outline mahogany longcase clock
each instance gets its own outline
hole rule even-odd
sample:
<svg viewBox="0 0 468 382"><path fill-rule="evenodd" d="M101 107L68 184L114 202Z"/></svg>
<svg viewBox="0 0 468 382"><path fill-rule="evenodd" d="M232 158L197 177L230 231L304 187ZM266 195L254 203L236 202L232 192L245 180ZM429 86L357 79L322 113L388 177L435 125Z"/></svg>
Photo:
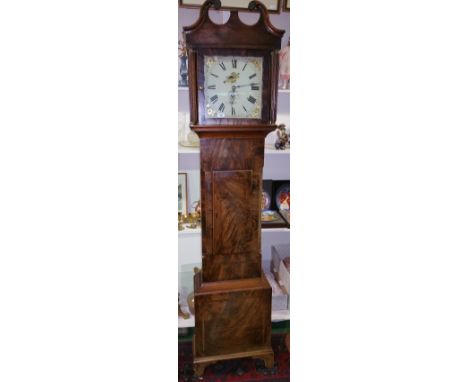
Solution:
<svg viewBox="0 0 468 382"><path fill-rule="evenodd" d="M195 314L194 357L195 374L201 376L208 364L221 360L245 357L263 358L267 367L273 367L273 352L271 346L271 288L262 271L261 252L261 202L265 136L275 129L278 68L278 53L284 31L277 29L270 23L266 7L258 1L250 1L249 10L261 14L255 25L246 25L239 19L237 11L231 11L228 21L223 24L214 23L209 16L209 8L220 9L220 0L208 0L202 5L198 19L193 25L183 28L188 50L191 129L199 135L202 219L202 269L194 277Z"/></svg>

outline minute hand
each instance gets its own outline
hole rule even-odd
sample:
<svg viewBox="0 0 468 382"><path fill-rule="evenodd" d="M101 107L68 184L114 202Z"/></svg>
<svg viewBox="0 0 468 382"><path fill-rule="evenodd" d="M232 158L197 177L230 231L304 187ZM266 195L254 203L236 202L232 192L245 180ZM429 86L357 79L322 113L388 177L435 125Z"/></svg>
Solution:
<svg viewBox="0 0 468 382"><path fill-rule="evenodd" d="M236 88L249 86L258 85L260 84L256 83L251 83L249 84L235 85Z"/></svg>

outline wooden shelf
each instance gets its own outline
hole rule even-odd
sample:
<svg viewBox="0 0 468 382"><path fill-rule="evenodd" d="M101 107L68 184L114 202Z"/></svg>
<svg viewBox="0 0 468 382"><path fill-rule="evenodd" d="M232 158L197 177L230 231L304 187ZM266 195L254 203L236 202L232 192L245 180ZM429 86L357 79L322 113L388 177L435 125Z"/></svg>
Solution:
<svg viewBox="0 0 468 382"><path fill-rule="evenodd" d="M181 154L199 154L200 152L200 151L199 147L189 147L183 146L180 144L178 144L178 153Z"/></svg>
<svg viewBox="0 0 468 382"><path fill-rule="evenodd" d="M179 235L201 235L201 228L197 228L193 229L189 228L185 228L184 230L180 231L178 231Z"/></svg>

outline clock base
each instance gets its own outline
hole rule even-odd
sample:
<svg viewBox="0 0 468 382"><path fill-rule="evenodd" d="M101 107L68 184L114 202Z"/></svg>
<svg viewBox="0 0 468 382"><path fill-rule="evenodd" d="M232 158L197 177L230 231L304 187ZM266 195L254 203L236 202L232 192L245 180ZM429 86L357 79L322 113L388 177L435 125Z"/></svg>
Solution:
<svg viewBox="0 0 468 382"><path fill-rule="evenodd" d="M197 377L202 377L204 373L206 367L212 364L216 363L220 361L224 361L232 359L245 358L250 357L263 360L266 368L271 369L274 365L274 354L271 348L267 348L261 349L222 355L201 357L194 357L194 375ZM195 355L195 350L196 346L195 342L196 340L196 336L194 336L193 341L193 349Z"/></svg>
<svg viewBox="0 0 468 382"><path fill-rule="evenodd" d="M202 376L207 365L223 360L250 357L263 359L267 368L273 368L273 351L271 345L271 304L272 292L271 287L262 272L261 277L255 278L209 282L202 282L202 272L197 272L194 277L195 321L195 333L193 342L194 370L196 376Z"/></svg>

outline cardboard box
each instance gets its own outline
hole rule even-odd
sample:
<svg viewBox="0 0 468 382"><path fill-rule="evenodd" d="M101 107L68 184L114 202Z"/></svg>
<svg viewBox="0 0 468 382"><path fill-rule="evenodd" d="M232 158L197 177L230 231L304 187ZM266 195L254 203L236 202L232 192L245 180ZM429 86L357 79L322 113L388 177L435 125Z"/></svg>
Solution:
<svg viewBox="0 0 468 382"><path fill-rule="evenodd" d="M290 277L289 256L281 261L279 269L279 276L278 274L279 280L279 284L283 287L284 287L288 295L289 293L290 295Z"/></svg>
<svg viewBox="0 0 468 382"><path fill-rule="evenodd" d="M280 244L272 246L271 271L274 275L277 282L283 288L286 293L290 294L290 268L289 264L290 260L290 251L289 244Z"/></svg>
<svg viewBox="0 0 468 382"><path fill-rule="evenodd" d="M265 276L267 279L272 289L272 310L274 311L283 310L287 310L289 307L289 298L288 294L283 291L276 281L272 273L268 272L265 272Z"/></svg>

